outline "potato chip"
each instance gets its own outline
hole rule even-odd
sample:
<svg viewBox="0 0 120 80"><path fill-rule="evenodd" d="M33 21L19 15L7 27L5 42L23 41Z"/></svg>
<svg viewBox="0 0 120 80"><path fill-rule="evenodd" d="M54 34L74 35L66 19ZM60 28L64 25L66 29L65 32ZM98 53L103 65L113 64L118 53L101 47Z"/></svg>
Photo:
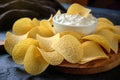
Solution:
<svg viewBox="0 0 120 80"><path fill-rule="evenodd" d="M113 30L112 31L117 34L120 35L120 26L115 26Z"/></svg>
<svg viewBox="0 0 120 80"><path fill-rule="evenodd" d="M20 36L12 34L13 33L7 32L6 34L6 38L4 46L7 52L11 55L12 53L12 51L14 47L19 41L24 39L27 38L28 33L27 35L27 33L23 35Z"/></svg>
<svg viewBox="0 0 120 80"><path fill-rule="evenodd" d="M31 38L27 38L27 39L22 40L17 43L14 47L12 53L12 57L14 61L18 64L23 64L24 57L29 46L32 45L39 46L39 44L37 40Z"/></svg>
<svg viewBox="0 0 120 80"><path fill-rule="evenodd" d="M117 27L120 31L120 25L115 25L115 27Z"/></svg>
<svg viewBox="0 0 120 80"><path fill-rule="evenodd" d="M52 25L53 23L53 16L52 14L48 20Z"/></svg>
<svg viewBox="0 0 120 80"><path fill-rule="evenodd" d="M61 54L64 58L66 60L71 63L78 63L76 62L80 61L81 57L82 59L83 54L83 50L81 46L81 44L74 36L70 35L66 35L61 38L60 39L60 40L52 45L53 49L56 49L54 50Z"/></svg>
<svg viewBox="0 0 120 80"><path fill-rule="evenodd" d="M81 44L83 45L81 45L83 48L83 56L79 62L79 64L84 64L91 61L99 59L104 59L109 58L102 49L99 44L93 41L87 41Z"/></svg>
<svg viewBox="0 0 120 80"><path fill-rule="evenodd" d="M120 35L118 34L113 34L115 35L115 39L119 40L117 41L120 42Z"/></svg>
<svg viewBox="0 0 120 80"><path fill-rule="evenodd" d="M120 43L120 26L115 26L115 27L112 31L114 32L115 36L115 37Z"/></svg>
<svg viewBox="0 0 120 80"><path fill-rule="evenodd" d="M40 53L36 46L32 45L30 46L29 47L26 53L24 60L24 67L27 72L32 75L37 75L41 73L46 70L46 69L49 65L43 58Z"/></svg>
<svg viewBox="0 0 120 80"><path fill-rule="evenodd" d="M98 18L98 22L106 22L111 25L114 25L113 22L106 18L100 17L102 18Z"/></svg>
<svg viewBox="0 0 120 80"><path fill-rule="evenodd" d="M47 62L48 63L52 65L58 65L62 63L64 59L64 57L62 55L55 51L49 52L44 51L46 50L40 49L38 50L40 51L42 56Z"/></svg>
<svg viewBox="0 0 120 80"><path fill-rule="evenodd" d="M111 49L116 53L118 53L118 41L119 40L115 39L115 35L112 31L108 30L104 29L106 30L102 30L96 33L102 36L106 39L109 44Z"/></svg>
<svg viewBox="0 0 120 80"><path fill-rule="evenodd" d="M43 33L40 31L43 31L39 29L41 28L37 26L37 27L32 28L28 33L28 38L32 38L36 39L36 35L38 34L44 36L40 33ZM44 33L44 35L45 35L45 34ZM48 35L49 35L49 34L48 33ZM47 35L46 34L46 36L47 36Z"/></svg>
<svg viewBox="0 0 120 80"><path fill-rule="evenodd" d="M98 43L109 53L110 53L110 45L108 41L102 36L97 34L93 34L86 36L81 39L94 41Z"/></svg>
<svg viewBox="0 0 120 80"><path fill-rule="evenodd" d="M47 51L51 51L55 50L51 47L53 43L57 42L60 38L60 34L59 33L51 37L43 37L39 35L37 35L37 39L39 42L40 47L45 50Z"/></svg>
<svg viewBox="0 0 120 80"><path fill-rule="evenodd" d="M40 26L40 20L36 19L38 18L33 18L31 24L31 25L35 27Z"/></svg>
<svg viewBox="0 0 120 80"><path fill-rule="evenodd" d="M13 25L13 26L12 30L15 35L21 35L25 34L35 26L33 26L31 25L32 21L30 18L24 17L26 18L21 18L16 21L15 22Z"/></svg>
<svg viewBox="0 0 120 80"><path fill-rule="evenodd" d="M74 15L79 14L82 16L87 17L91 11L90 9L86 8L83 6L79 4L75 3L73 4L68 8L67 13L68 14Z"/></svg>
<svg viewBox="0 0 120 80"><path fill-rule="evenodd" d="M68 34L73 36L77 38L80 42L84 42L83 41L81 38L86 35L84 34L79 32L69 31L62 31L64 32L60 32L60 37L63 37L64 35L68 35Z"/></svg>
<svg viewBox="0 0 120 80"><path fill-rule="evenodd" d="M103 29L113 30L114 28L115 27L107 22L98 22L96 29L96 31L99 31Z"/></svg>
<svg viewBox="0 0 120 80"><path fill-rule="evenodd" d="M38 34L45 37L49 37L54 35L55 31L52 26L51 23L46 20L44 20L40 22L40 26L35 27L31 29L28 33L28 38L34 38L35 39L37 34Z"/></svg>
<svg viewBox="0 0 120 80"><path fill-rule="evenodd" d="M40 26L41 34L47 36L45 35L49 35L46 37L50 36L52 36L56 33L55 32L54 28L53 28L51 23L47 20L41 20L40 22Z"/></svg>
<svg viewBox="0 0 120 80"><path fill-rule="evenodd" d="M55 15L60 15L61 13L61 11L59 9Z"/></svg>

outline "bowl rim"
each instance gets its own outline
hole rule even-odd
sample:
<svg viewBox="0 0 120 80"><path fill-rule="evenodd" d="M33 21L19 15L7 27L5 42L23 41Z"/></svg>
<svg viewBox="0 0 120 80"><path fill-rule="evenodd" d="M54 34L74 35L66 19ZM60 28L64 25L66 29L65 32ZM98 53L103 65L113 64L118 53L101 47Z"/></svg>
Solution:
<svg viewBox="0 0 120 80"><path fill-rule="evenodd" d="M71 27L75 28L76 27L80 28L81 27L91 27L92 25L97 25L98 23L98 21L96 17L94 16L92 17L95 17L95 22L93 24L87 25L72 25L62 24L56 21L55 18L56 14L53 18L53 25L56 24L63 26ZM64 13L63 12L63 14L64 14ZM95 26L93 26L93 27L94 27Z"/></svg>

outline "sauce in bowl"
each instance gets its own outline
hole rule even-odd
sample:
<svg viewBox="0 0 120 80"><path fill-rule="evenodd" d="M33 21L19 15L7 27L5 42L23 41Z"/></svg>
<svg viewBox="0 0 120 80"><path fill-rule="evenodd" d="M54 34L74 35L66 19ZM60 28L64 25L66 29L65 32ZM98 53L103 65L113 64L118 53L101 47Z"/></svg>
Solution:
<svg viewBox="0 0 120 80"><path fill-rule="evenodd" d="M79 14L73 15L69 15L65 13L63 14L55 15L53 18L53 24L56 31L57 32L61 32L67 30L75 31L84 33L85 34L90 34L94 32L96 28L97 24L97 22L98 22L96 18L91 14L87 17L80 16Z"/></svg>

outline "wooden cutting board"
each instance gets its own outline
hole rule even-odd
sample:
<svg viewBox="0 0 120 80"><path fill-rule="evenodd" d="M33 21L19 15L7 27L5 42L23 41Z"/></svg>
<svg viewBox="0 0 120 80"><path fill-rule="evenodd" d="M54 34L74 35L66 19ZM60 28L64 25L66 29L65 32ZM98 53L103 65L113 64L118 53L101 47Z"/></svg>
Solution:
<svg viewBox="0 0 120 80"><path fill-rule="evenodd" d="M109 55L109 59L96 60L89 62L85 64L80 65L82 64L73 64L66 62L68 61L63 61L63 63L57 66L53 66L55 70L59 71L60 72L72 74L93 74L107 71L112 69L120 65L120 46L119 44L119 49L118 54L116 54L112 52L107 55Z"/></svg>

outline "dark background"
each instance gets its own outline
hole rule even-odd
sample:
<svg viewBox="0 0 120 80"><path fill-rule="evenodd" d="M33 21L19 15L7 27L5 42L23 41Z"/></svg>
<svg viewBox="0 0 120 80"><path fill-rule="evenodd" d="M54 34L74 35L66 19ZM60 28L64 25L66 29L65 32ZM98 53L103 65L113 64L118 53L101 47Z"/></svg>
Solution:
<svg viewBox="0 0 120 80"><path fill-rule="evenodd" d="M78 3L85 6L97 7L98 8L103 8L115 10L120 10L120 0L57 0L63 3L67 3L71 4L74 3Z"/></svg>

